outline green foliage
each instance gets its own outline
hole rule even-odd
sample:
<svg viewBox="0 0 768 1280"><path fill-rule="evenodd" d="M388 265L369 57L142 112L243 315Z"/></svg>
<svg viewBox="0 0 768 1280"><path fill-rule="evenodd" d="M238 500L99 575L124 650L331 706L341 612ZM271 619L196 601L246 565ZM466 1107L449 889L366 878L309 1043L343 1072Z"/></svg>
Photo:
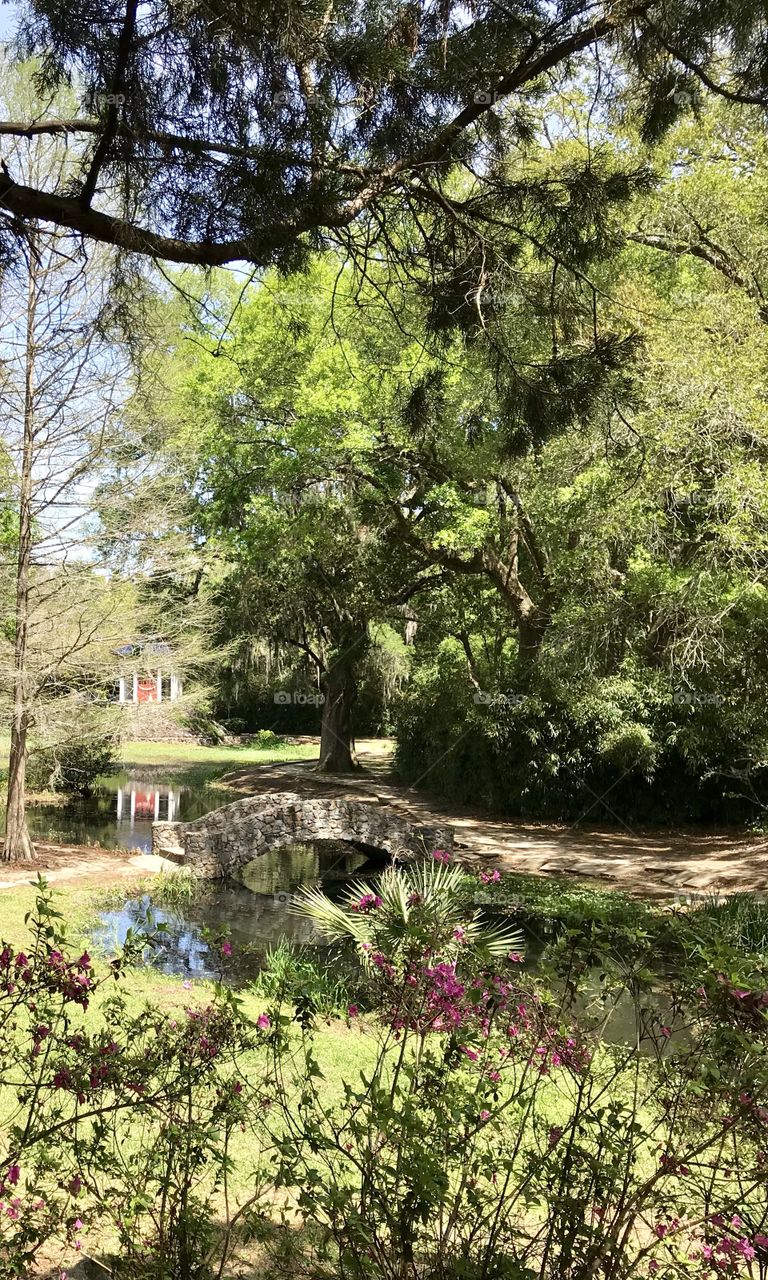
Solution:
<svg viewBox="0 0 768 1280"><path fill-rule="evenodd" d="M272 1168L279 1184L292 1189L305 1218L319 1229L315 1267L320 1275L393 1280L405 1274L480 1278L571 1275L582 1280L604 1269L624 1279L642 1272L676 1274L719 1275L722 1258L765 1258L768 1248L763 1146L766 1111L759 1101L765 1073L765 962L740 989L720 953L702 951L691 928L673 976L652 963L655 945L639 913L603 930L597 913L589 929L575 925L554 942L544 979L475 967L469 948L444 965L424 939L416 916L396 952L378 956L378 1000L361 1031L377 1047L370 1066L345 1078L342 1098L329 1102L323 1051L305 1020L300 1050L290 1053L287 1017L272 1043L276 1098L264 1121L275 1146ZM303 1098L299 1116L292 1105L297 1092Z"/></svg>
<svg viewBox="0 0 768 1280"><path fill-rule="evenodd" d="M254 992L278 1003L287 1003L305 1011L324 1015L343 1014L353 999L360 999L359 986L351 970L346 972L339 957L320 958L316 952L296 947L283 941L268 950L261 970L252 985Z"/></svg>
<svg viewBox="0 0 768 1280"><path fill-rule="evenodd" d="M90 736L80 741L40 748L31 755L27 772L28 784L33 790L52 790L74 795L86 796L90 795L97 780L113 771L117 764L119 744L112 732L101 736Z"/></svg>
<svg viewBox="0 0 768 1280"><path fill-rule="evenodd" d="M449 856L438 850L431 858L416 861L412 866L388 866L374 885L359 881L353 883L340 902L333 901L320 889L304 889L296 897L292 906L293 911L312 920L333 941L352 940L362 961L368 965L378 953L407 960L407 948L416 942L429 949L436 959L466 950L489 961L523 951L522 937L517 931L484 921L479 910L468 909L463 873L459 867L447 865Z"/></svg>

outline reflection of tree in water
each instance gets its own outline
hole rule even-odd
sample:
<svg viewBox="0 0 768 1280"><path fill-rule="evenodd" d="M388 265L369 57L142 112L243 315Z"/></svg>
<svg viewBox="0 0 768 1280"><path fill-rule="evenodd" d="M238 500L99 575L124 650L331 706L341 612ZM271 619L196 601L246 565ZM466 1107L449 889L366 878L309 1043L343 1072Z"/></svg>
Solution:
<svg viewBox="0 0 768 1280"><path fill-rule="evenodd" d="M321 881L326 885L338 881L344 882L368 869L370 863L372 870L380 869L385 854L369 846L329 840L323 840L305 844L288 845L259 856L245 866L241 874L242 881L255 894L293 893L303 885L311 885Z"/></svg>
<svg viewBox="0 0 768 1280"><path fill-rule="evenodd" d="M206 885L200 896L191 902L170 906L154 906L149 896L127 902L124 907L103 913L93 941L107 951L123 943L129 928L144 928L149 910L156 924L164 925L154 952L147 954L147 961L163 972L182 976L219 977L219 958L203 939L206 929L214 933L226 930L233 944L234 956L226 965L228 977L236 983L253 978L262 965L267 949L284 940L299 945L328 946L311 921L290 912L290 897L303 884L323 883L331 890L343 891L349 880L364 870L379 870L385 857L377 851L340 842L320 841L315 844L287 846L259 857L246 867L246 883L216 882Z"/></svg>
<svg viewBox="0 0 768 1280"><path fill-rule="evenodd" d="M173 817L181 821L192 821L221 806L227 798L221 793L201 786L191 787L161 780L160 775L130 777L122 772L105 779L91 797L63 800L56 804L30 803L28 813L29 830L35 839L59 843L98 844L105 848L151 848L151 825L154 814L143 817L141 811L131 820L130 807L130 792L152 794L160 792L159 817L165 818L168 806L168 793L172 789L176 803ZM122 789L121 803L117 798Z"/></svg>

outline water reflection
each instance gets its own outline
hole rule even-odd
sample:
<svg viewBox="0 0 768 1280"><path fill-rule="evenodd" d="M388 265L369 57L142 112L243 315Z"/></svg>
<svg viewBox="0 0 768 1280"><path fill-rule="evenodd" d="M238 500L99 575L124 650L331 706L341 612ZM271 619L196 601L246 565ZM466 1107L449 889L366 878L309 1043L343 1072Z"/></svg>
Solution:
<svg viewBox="0 0 768 1280"><path fill-rule="evenodd" d="M172 906L155 906L147 895L102 914L92 936L93 942L108 953L124 943L128 930L145 926L148 911L156 923L164 926L156 948L146 956L146 961L167 974L200 978L221 977L218 952L206 942L206 932L228 932L235 953L232 963L227 965L227 978L237 983L248 980L256 975L270 946L285 940L298 945L327 946L327 942L310 920L294 915L290 909L292 896L302 885L322 883L331 896L341 894L355 875L379 872L384 858L344 842L320 841L310 844L291 845L258 857L244 869L244 883L211 883L195 901Z"/></svg>
<svg viewBox="0 0 768 1280"><path fill-rule="evenodd" d="M119 829L124 820L128 821L130 831L134 830L136 821L175 821L180 798L180 790L136 781L133 780L117 786L116 801L116 822Z"/></svg>
<svg viewBox="0 0 768 1280"><path fill-rule="evenodd" d="M156 776L131 776L124 773L105 779L92 797L72 799L58 804L30 804L28 811L28 820L33 839L55 843L76 844L98 844L106 848L136 849L145 852L151 851L151 824L155 820L190 821L226 803L229 797L223 792L201 786L193 788L160 781Z"/></svg>

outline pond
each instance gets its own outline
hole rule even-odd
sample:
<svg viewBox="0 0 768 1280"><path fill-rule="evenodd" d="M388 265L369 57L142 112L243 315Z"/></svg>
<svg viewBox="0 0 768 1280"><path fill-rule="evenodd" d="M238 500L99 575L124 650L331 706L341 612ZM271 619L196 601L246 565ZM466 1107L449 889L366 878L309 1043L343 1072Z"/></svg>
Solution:
<svg viewBox="0 0 768 1280"><path fill-rule="evenodd" d="M146 961L164 973L186 977L209 978L221 976L218 953L208 945L205 933L227 931L233 945L234 956L226 977L236 984L252 979L259 971L269 948L282 941L319 948L327 945L312 923L290 911L293 895L302 885L320 883L331 896L340 896L356 875L377 875L386 857L371 857L345 842L320 841L313 844L292 845L263 855L244 869L243 882L211 882L187 902L154 904L148 895L130 899L101 913L92 934L93 943L108 952L123 944L129 929L145 927L148 911L156 924L164 926L155 949L146 955Z"/></svg>
<svg viewBox="0 0 768 1280"><path fill-rule="evenodd" d="M227 803L231 798L225 791L205 786L184 786L172 780L163 781L158 774L139 776L123 772L104 778L92 797L67 800L63 803L29 804L27 815L32 839L46 842L84 845L97 844L105 848L123 848L149 852L151 848L151 824L155 820L190 821Z"/></svg>

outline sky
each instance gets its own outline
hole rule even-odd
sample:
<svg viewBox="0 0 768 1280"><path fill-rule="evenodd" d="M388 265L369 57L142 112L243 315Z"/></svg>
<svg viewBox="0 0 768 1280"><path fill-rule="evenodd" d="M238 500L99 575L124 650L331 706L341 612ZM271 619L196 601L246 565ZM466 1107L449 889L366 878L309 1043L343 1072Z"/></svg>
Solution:
<svg viewBox="0 0 768 1280"><path fill-rule="evenodd" d="M19 5L12 3L10 4L0 3L0 41L5 41L10 39L14 34Z"/></svg>

